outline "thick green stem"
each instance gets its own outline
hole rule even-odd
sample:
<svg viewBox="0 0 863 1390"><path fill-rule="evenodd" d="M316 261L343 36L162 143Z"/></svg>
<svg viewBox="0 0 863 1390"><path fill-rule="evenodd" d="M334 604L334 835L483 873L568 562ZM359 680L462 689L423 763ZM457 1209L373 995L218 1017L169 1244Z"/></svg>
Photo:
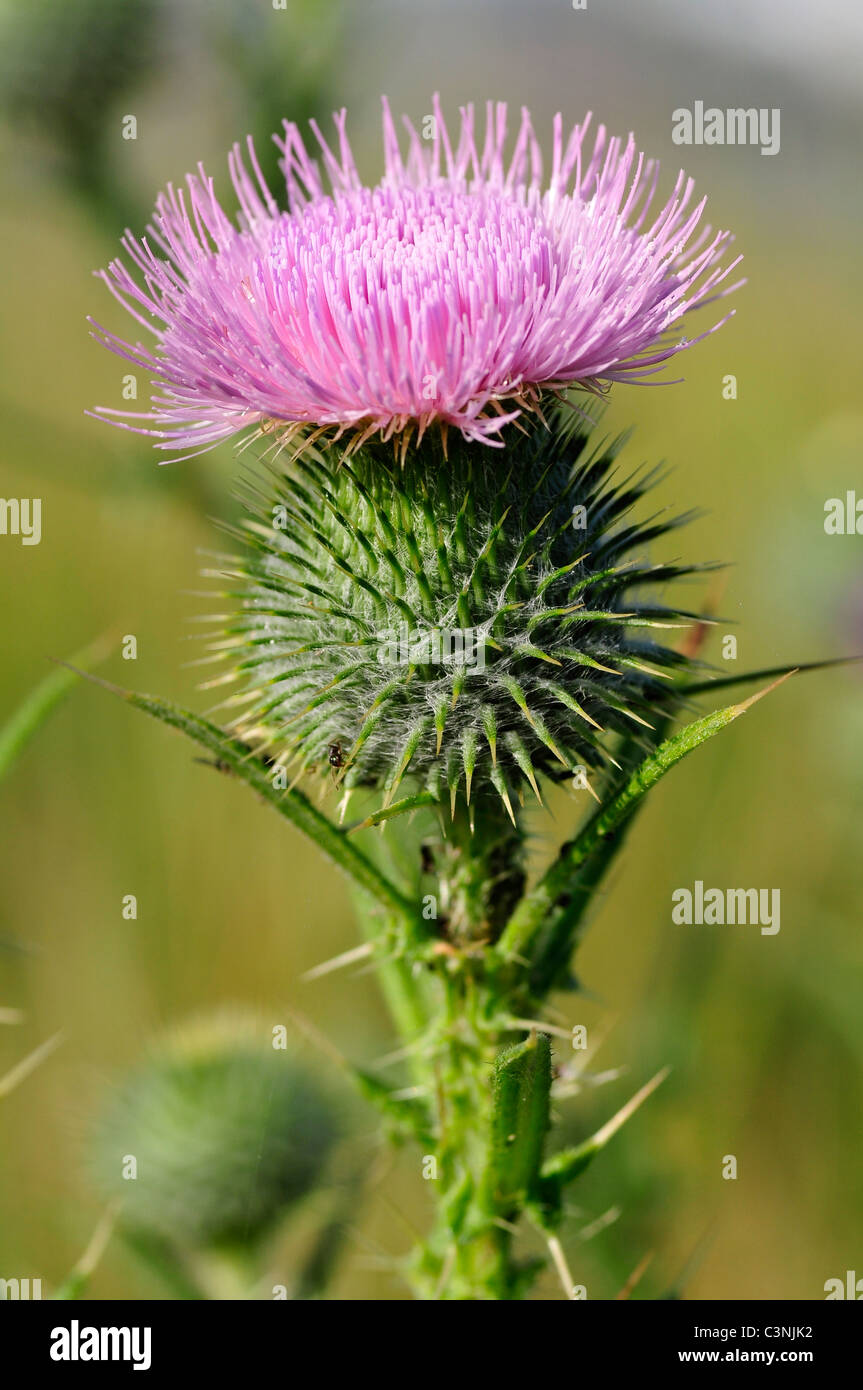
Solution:
<svg viewBox="0 0 863 1390"><path fill-rule="evenodd" d="M488 946L497 936L524 887L522 832L487 806L488 815L471 827L469 809L459 804L432 856L440 885L440 941L425 948L426 970L439 994L431 1010L427 1054L420 1063L434 1118L435 1149L423 1158L423 1172L434 1194L436 1214L431 1233L412 1258L411 1278L419 1298L480 1301L516 1298L521 1275L512 1253L512 1220L518 1217L525 1193L511 1194L500 1181L496 1110L499 1100L496 1082L505 1045L517 1037L508 1021L507 1001L498 993L497 979L487 973Z"/></svg>
<svg viewBox="0 0 863 1390"><path fill-rule="evenodd" d="M449 940L460 945L496 941L520 897L525 885L523 832L511 823L498 797L486 799L476 813L459 801L446 825L446 838L442 840L435 854L436 866L440 879L441 908Z"/></svg>
<svg viewBox="0 0 863 1390"><path fill-rule="evenodd" d="M424 1175L430 1182L437 1210L430 1234L414 1255L410 1276L420 1298L465 1301L506 1299L512 1287L511 1234L505 1225L499 1224L492 1204L488 1200L492 1126L492 1075L500 1034L484 1025L489 1003L468 964L448 960L441 973L443 1000L439 1043L431 1067L431 1088L434 1098L436 1125L436 1151L424 1157Z"/></svg>

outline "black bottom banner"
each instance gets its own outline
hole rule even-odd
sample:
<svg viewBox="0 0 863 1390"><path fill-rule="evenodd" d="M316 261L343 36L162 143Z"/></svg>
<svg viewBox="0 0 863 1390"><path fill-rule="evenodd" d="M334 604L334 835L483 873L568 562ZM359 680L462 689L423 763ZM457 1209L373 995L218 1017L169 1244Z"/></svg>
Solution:
<svg viewBox="0 0 863 1390"><path fill-rule="evenodd" d="M543 1312L542 1305L526 1303L501 1326L491 1308L478 1325L475 1309L467 1323L449 1323L449 1315L398 1303L398 1336L393 1336L392 1321L374 1337L375 1315L368 1304L317 1302L295 1311L288 1302L185 1303L181 1302L115 1303L10 1302L0 1309L0 1343L3 1365L16 1364L18 1379L34 1371L60 1380L71 1375L91 1378L106 1370L160 1376L168 1371L223 1378L233 1372L254 1373L266 1362L289 1378L302 1371L293 1358L313 1359L318 1371L372 1359L375 1374L412 1377L416 1370L408 1357L400 1374L398 1362L404 1354L405 1317L420 1317L416 1330L423 1339L423 1370L430 1369L438 1345L442 1368L452 1345L433 1336L460 1330L459 1362L463 1373L471 1345L476 1348L477 1366L487 1371L493 1327L500 1326L500 1346L509 1356L518 1340L536 1335L543 1325L552 1336L568 1339L549 1343L545 1351L560 1367L570 1361L573 1372L599 1361L604 1373L709 1366L809 1367L822 1377L834 1370L856 1379L859 1374L861 1315L833 1302L583 1302Z"/></svg>

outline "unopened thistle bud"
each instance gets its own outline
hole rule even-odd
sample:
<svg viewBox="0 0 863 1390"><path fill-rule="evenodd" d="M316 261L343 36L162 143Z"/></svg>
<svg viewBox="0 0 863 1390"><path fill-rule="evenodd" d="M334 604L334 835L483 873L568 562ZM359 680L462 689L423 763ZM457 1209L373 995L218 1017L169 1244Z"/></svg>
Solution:
<svg viewBox="0 0 863 1390"><path fill-rule="evenodd" d="M616 477L616 445L590 448L578 414L557 409L511 441L504 469L498 455L454 437L445 455L439 437L431 434L400 463L386 444L368 442L346 460L338 447L309 448L288 467L253 478L243 490L249 515L234 533L244 548L220 569L228 599L239 608L214 646L214 660L242 684L235 727L293 779L304 772L350 787L373 787L391 802L401 787L433 791L444 804L498 798L510 815L526 795L540 797L542 779L589 788L588 773L604 768L622 736L649 743L653 725L671 706L670 676L683 659L668 641L684 614L660 600L663 587L693 567L650 562L646 547L676 521L639 518L637 507L649 478Z"/></svg>
<svg viewBox="0 0 863 1390"><path fill-rule="evenodd" d="M225 1014L194 1021L170 1034L122 1083L96 1121L91 1142L91 1160L97 1184L105 1195L121 1199L121 1223L130 1230L185 1248L252 1243L295 1203L320 1182L336 1130L333 1108L312 1076L287 1051L274 1049L267 1032L244 1015Z"/></svg>

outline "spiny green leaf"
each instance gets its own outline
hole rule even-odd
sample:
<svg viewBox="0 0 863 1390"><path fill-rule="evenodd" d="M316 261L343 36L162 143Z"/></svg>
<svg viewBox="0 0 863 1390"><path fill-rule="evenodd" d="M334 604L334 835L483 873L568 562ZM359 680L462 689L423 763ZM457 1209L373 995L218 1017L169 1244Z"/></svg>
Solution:
<svg viewBox="0 0 863 1390"><path fill-rule="evenodd" d="M821 661L762 669L730 676L688 683L680 687L681 693L686 695L703 694L761 680L787 676L794 673L801 673L857 663L863 660L863 655L856 655L851 657L828 659Z"/></svg>
<svg viewBox="0 0 863 1390"><path fill-rule="evenodd" d="M124 689L80 671L76 673L109 690L130 704L180 732L208 750L222 764L254 790L282 816L307 835L350 877L383 905L403 916L415 916L414 906L330 820L316 809L298 789L282 790L274 786L271 769L240 740L229 737L206 719L160 698Z"/></svg>
<svg viewBox="0 0 863 1390"><path fill-rule="evenodd" d="M579 834L563 846L557 859L530 894L524 897L507 924L497 948L502 957L509 960L525 957L532 942L554 908L571 894L574 875L590 856L599 851L608 838L617 834L646 794L676 763L739 717L788 677L784 677L743 702L721 709L691 723L665 741L638 766L621 789L605 804L599 807Z"/></svg>

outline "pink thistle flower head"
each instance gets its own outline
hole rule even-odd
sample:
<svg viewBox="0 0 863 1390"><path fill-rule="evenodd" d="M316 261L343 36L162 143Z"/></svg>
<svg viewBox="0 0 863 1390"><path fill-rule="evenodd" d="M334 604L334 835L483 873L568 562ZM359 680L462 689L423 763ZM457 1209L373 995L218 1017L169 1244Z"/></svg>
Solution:
<svg viewBox="0 0 863 1390"><path fill-rule="evenodd" d="M422 432L433 422L459 429L468 439L500 444L501 429L523 409L537 405L543 391L644 379L688 345L679 328L684 313L738 287L723 285L738 260L725 264L730 235L702 224L704 201L693 202L694 183L681 172L665 205L654 207L659 165L599 127L589 143L590 115L565 138L561 115L554 120L551 172L544 181L540 148L525 109L510 158L506 158L507 105L488 103L481 149L472 105L462 109L459 139L454 146L435 96L430 140L422 139L406 117L407 150L401 146L385 99L383 106L385 173L375 188L361 184L347 138L345 110L334 116L334 146L311 124L320 154L312 160L296 126L287 122L279 139L289 210L280 210L264 181L250 139L247 162L235 144L228 163L241 210L236 224L226 215L203 168L158 198L154 221L141 241L127 231L122 243L139 276L118 259L100 274L115 296L157 340L155 351L92 325L100 341L154 376L150 410L143 414L98 408L98 414L155 438L160 449L200 452L247 427L288 434L318 427L352 432L355 442L373 433Z"/></svg>

